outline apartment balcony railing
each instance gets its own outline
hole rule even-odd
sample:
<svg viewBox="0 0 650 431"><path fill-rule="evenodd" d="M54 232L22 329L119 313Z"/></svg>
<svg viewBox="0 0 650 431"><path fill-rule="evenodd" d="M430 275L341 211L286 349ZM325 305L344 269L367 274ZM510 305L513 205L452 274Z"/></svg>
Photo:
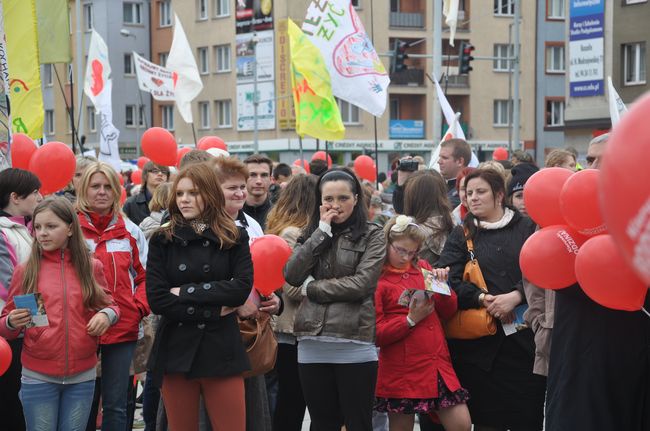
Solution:
<svg viewBox="0 0 650 431"><path fill-rule="evenodd" d="M469 75L451 75L447 77L446 85L451 88L469 88ZM441 85L445 85L444 79Z"/></svg>
<svg viewBox="0 0 650 431"><path fill-rule="evenodd" d="M425 21L424 20L424 14L420 13L391 12L390 14L389 23L391 27L418 28L424 28Z"/></svg>
<svg viewBox="0 0 650 431"><path fill-rule="evenodd" d="M422 86L424 83L424 71L421 69L407 69L399 72L391 73L390 77L392 85L413 86Z"/></svg>

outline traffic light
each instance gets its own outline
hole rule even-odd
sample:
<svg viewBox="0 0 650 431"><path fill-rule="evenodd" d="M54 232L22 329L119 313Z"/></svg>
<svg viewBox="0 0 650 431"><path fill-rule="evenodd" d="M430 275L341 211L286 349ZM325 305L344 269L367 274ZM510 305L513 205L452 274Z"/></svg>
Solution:
<svg viewBox="0 0 650 431"><path fill-rule="evenodd" d="M473 70L470 64L474 58L471 54L475 47L468 42L461 42L459 50L459 75L468 74Z"/></svg>
<svg viewBox="0 0 650 431"><path fill-rule="evenodd" d="M406 42L401 41L397 38L394 43L394 55L392 71L393 73L402 71L407 69L408 67L404 62L408 57L406 50L410 45Z"/></svg>

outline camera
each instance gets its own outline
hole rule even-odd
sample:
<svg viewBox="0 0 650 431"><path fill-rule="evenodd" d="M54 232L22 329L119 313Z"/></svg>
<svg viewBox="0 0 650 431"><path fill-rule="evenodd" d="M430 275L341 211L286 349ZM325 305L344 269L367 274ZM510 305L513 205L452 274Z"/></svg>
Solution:
<svg viewBox="0 0 650 431"><path fill-rule="evenodd" d="M411 159L402 159L398 161L397 170L405 172L414 172L418 170L419 162L415 160Z"/></svg>

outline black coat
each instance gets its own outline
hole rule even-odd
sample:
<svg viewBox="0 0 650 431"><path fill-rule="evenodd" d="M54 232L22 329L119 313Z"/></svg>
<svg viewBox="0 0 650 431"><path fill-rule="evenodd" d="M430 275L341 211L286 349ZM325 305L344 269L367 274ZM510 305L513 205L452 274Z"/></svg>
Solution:
<svg viewBox="0 0 650 431"><path fill-rule="evenodd" d="M194 378L236 375L251 368L241 339L235 312L224 317L220 316L222 306L237 307L245 302L252 288L253 270L246 231L240 228L241 235L237 244L229 249L221 249L217 238L209 228L201 235L196 234L190 227L184 226L176 229L170 242L161 233L157 233L150 239L146 281L148 301L153 312L162 316L149 362L149 368L154 374L154 383L160 384L163 373L184 373L189 378ZM180 287L179 297L169 293L172 287Z"/></svg>
<svg viewBox="0 0 650 431"><path fill-rule="evenodd" d="M141 192L127 199L123 207L124 212L133 223L139 226L144 219L150 215L150 210L148 204L149 202L147 198L149 194L145 187Z"/></svg>

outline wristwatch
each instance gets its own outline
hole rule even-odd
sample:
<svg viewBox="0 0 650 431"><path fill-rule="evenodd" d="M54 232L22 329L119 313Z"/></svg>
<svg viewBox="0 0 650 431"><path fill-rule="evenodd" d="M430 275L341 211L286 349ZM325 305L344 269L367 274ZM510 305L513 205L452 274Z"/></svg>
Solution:
<svg viewBox="0 0 650 431"><path fill-rule="evenodd" d="M478 297L478 301L480 306L482 307L484 306L483 302L486 295L485 293L480 293Z"/></svg>

